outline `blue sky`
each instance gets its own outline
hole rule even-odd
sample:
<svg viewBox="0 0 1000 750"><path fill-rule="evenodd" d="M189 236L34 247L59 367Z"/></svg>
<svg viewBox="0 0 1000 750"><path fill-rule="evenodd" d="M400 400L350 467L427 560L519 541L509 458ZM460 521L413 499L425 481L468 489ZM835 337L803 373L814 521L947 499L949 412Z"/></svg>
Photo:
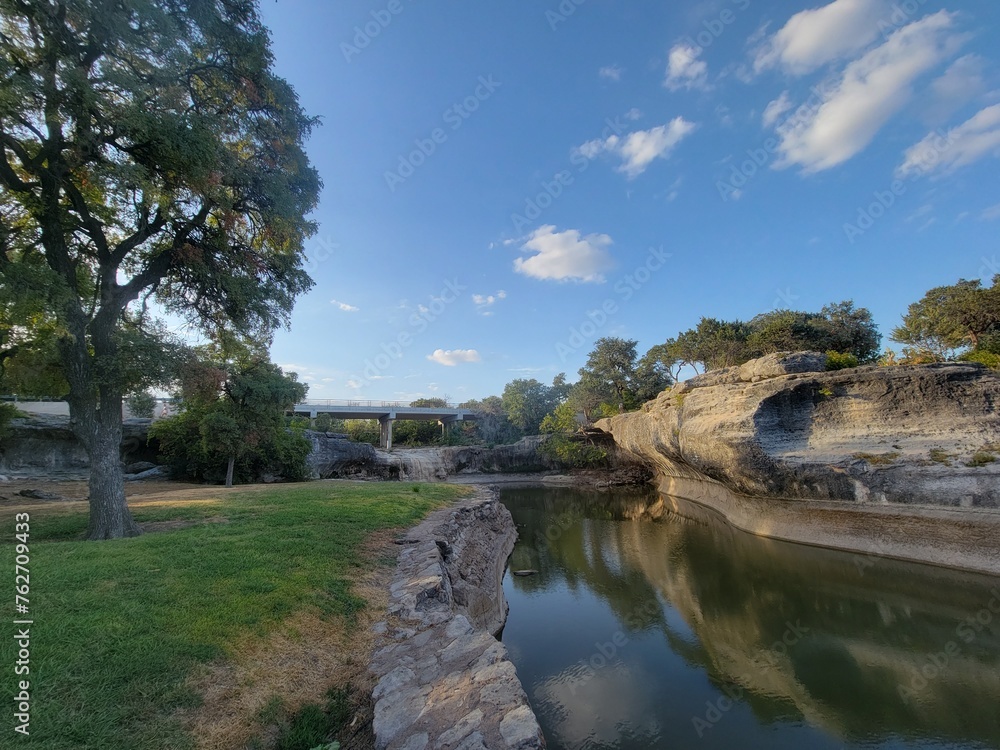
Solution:
<svg viewBox="0 0 1000 750"><path fill-rule="evenodd" d="M572 380L598 337L637 338L640 352L709 316L746 319L777 306L811 310L846 298L871 309L885 334L930 286L1000 273L1000 179L1000 5L992 0L837 0L831 3L756 0L419 3L414 0L283 0L261 3L264 20L272 32L277 71L294 85L306 110L322 120L307 148L326 185L308 252L315 289L297 303L291 329L277 334L271 356L310 384L310 398L408 399L446 395L457 402L498 393L518 376L548 381L564 370Z"/></svg>

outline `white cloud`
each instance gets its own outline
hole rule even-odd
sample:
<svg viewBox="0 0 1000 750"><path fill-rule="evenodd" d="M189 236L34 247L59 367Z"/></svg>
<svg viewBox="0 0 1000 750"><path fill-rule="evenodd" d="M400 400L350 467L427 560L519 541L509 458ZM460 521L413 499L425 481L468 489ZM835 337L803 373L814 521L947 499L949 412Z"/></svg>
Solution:
<svg viewBox="0 0 1000 750"><path fill-rule="evenodd" d="M330 303L335 306L342 311L351 313L360 311L358 307L339 301L335 299L331 299Z"/></svg>
<svg viewBox="0 0 1000 750"><path fill-rule="evenodd" d="M507 295L504 290L500 290L494 295L485 295L475 294L471 297L477 306L490 306L496 303L497 301L505 299Z"/></svg>
<svg viewBox="0 0 1000 750"><path fill-rule="evenodd" d="M667 158L678 144L696 129L696 125L680 116L668 123L646 130L635 131L623 137L612 135L603 140L597 139L583 144L576 150L589 160L594 158L603 151L611 153L619 157L623 161L618 170L625 173L631 180L644 172L651 162L658 158Z"/></svg>
<svg viewBox="0 0 1000 750"><path fill-rule="evenodd" d="M932 132L905 152L903 162L896 171L898 176L919 176L934 172L949 173L989 156L1000 156L1000 103L983 109L967 121L944 134Z"/></svg>
<svg viewBox="0 0 1000 750"><path fill-rule="evenodd" d="M983 210L980 215L980 218L985 221L992 221L1000 219L1000 202Z"/></svg>
<svg viewBox="0 0 1000 750"><path fill-rule="evenodd" d="M521 248L532 255L515 259L514 268L516 272L538 279L563 281L572 280L587 282L604 282L603 273L614 266L613 260L607 249L614 242L607 234L592 234L582 237L578 230L555 231L556 226L544 225L531 234Z"/></svg>
<svg viewBox="0 0 1000 750"><path fill-rule="evenodd" d="M954 15L942 11L896 30L886 42L847 65L838 81L824 90L819 104L794 115L779 128L781 160L775 166L781 168L796 164L802 166L805 172L816 172L833 167L849 159L864 149L888 120L911 99L913 81L951 55L964 38L952 32Z"/></svg>
<svg viewBox="0 0 1000 750"><path fill-rule="evenodd" d="M624 114L625 118L634 121L639 120L642 116L642 111L634 107Z"/></svg>
<svg viewBox="0 0 1000 750"><path fill-rule="evenodd" d="M707 63L698 59L701 50L683 42L674 46L670 51L668 57L668 63L664 85L671 90L677 90L683 88L690 89L694 88L701 89L707 87Z"/></svg>
<svg viewBox="0 0 1000 750"><path fill-rule="evenodd" d="M935 124L941 123L957 110L978 96L986 92L988 85L985 79L986 62L984 58L970 54L962 57L951 64L946 72L931 82L928 106L928 120Z"/></svg>
<svg viewBox="0 0 1000 750"><path fill-rule="evenodd" d="M881 32L880 21L884 24L888 16L889 4L884 0L836 0L827 5L797 13L777 32L757 49L754 56L754 68L757 72L779 66L791 74L802 75L833 61L851 58L875 40Z"/></svg>
<svg viewBox="0 0 1000 750"><path fill-rule="evenodd" d="M770 102L765 109L762 116L762 122L765 127L771 127L786 113L794 106L787 90L781 94L779 98Z"/></svg>
<svg viewBox="0 0 1000 750"><path fill-rule="evenodd" d="M493 312L486 309L507 297L505 290L500 290L492 295L486 295L476 294L472 295L472 299L477 308L477 310L481 315L488 316L492 316Z"/></svg>
<svg viewBox="0 0 1000 750"><path fill-rule="evenodd" d="M476 363L481 361L481 357L477 350L473 349L468 349L446 350L438 349L426 357L429 360L445 366L453 367L461 363Z"/></svg>
<svg viewBox="0 0 1000 750"><path fill-rule="evenodd" d="M599 76L603 79L609 80L617 82L620 81L624 69L617 65L601 67L599 71Z"/></svg>

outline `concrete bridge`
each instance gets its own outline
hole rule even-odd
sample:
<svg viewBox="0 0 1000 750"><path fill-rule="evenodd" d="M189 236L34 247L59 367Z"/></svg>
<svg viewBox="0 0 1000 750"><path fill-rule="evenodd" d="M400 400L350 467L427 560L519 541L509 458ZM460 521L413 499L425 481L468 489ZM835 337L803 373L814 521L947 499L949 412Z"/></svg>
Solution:
<svg viewBox="0 0 1000 750"><path fill-rule="evenodd" d="M395 420L437 421L445 432L452 423L477 420L479 415L470 410L451 405L444 407L415 407L403 402L348 400L316 400L296 404L293 410L296 415L302 415L314 419L321 413L328 414L335 419L369 419L378 420L381 429L380 436L380 446L389 451L392 447L392 428Z"/></svg>

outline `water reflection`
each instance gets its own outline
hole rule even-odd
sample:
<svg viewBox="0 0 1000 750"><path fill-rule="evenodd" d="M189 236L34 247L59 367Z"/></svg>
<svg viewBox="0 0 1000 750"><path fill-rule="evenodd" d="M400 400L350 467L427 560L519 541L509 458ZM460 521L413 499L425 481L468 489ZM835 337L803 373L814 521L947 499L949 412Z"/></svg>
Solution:
<svg viewBox="0 0 1000 750"><path fill-rule="evenodd" d="M686 748L1000 747L1000 580L763 539L739 532L702 507L649 493L586 493L563 489L505 489L502 496L522 534L510 563L512 569L538 569L539 575L505 581L511 611L504 637L552 748Z"/></svg>

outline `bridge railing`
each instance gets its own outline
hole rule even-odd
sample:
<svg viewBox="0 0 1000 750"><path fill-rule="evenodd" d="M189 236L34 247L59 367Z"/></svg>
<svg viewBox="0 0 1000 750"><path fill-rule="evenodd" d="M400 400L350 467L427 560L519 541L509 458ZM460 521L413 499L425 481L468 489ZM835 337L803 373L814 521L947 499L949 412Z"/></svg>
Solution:
<svg viewBox="0 0 1000 750"><path fill-rule="evenodd" d="M407 408L411 406L411 402L405 401L390 401L368 400L346 399L309 399L300 403L299 405L312 406L336 406L370 408ZM447 403L442 407L415 407L418 408L442 408L457 409L461 407L457 404L451 403Z"/></svg>

